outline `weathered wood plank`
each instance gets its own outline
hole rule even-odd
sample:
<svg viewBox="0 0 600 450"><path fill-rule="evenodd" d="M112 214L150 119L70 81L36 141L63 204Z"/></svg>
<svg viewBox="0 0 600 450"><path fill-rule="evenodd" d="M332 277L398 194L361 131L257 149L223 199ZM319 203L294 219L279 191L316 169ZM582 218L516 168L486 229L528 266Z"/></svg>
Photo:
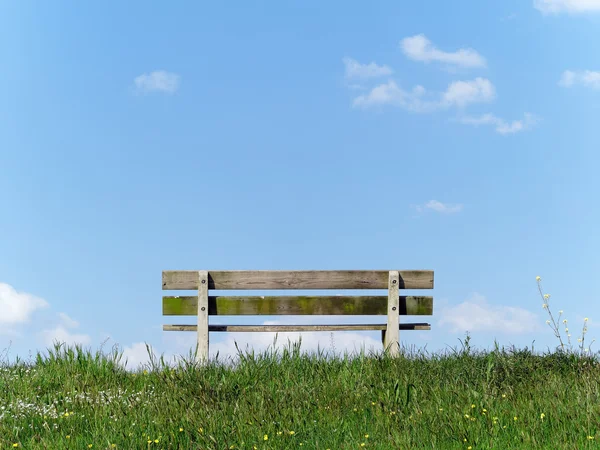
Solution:
<svg viewBox="0 0 600 450"><path fill-rule="evenodd" d="M197 341L198 345L196 359L201 364L207 362L209 354L209 334L208 311L208 271L200 271L197 273L198 281L197 314Z"/></svg>
<svg viewBox="0 0 600 450"><path fill-rule="evenodd" d="M388 296L208 296L208 315L384 315L388 314ZM198 296L163 296L163 315L196 315L198 308ZM433 296L399 296L399 315L433 315Z"/></svg>
<svg viewBox="0 0 600 450"><path fill-rule="evenodd" d="M387 314L387 328L384 337L384 348L389 350L391 356L393 357L397 356L399 349L399 271L389 271L388 291Z"/></svg>
<svg viewBox="0 0 600 450"><path fill-rule="evenodd" d="M389 271L383 270L301 271L209 271L209 289L225 290L244 289L264 290L277 289L387 289ZM198 288L197 271L162 271L162 290L192 290ZM400 276L399 289L432 289L434 285L434 272L430 270L405 270L399 272Z"/></svg>
<svg viewBox="0 0 600 450"><path fill-rule="evenodd" d="M209 325L209 331L214 332L293 332L316 331L338 331L381 330L387 330L387 324L342 324L340 325ZM431 325L427 323L403 323L398 325L400 330L431 330ZM163 325L163 331L197 331L197 325Z"/></svg>

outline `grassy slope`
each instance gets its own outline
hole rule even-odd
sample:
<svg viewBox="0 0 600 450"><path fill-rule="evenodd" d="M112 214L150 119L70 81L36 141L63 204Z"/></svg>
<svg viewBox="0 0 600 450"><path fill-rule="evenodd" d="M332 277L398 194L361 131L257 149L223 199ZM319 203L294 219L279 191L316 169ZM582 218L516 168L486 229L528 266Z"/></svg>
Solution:
<svg viewBox="0 0 600 450"><path fill-rule="evenodd" d="M240 363L234 366L214 362L205 367L195 367L189 362L174 370L159 361L134 374L119 368L119 354L107 355L57 347L45 358L38 355L35 364L18 363L0 370L0 448L61 448L180 449L208 448L263 449L437 448L448 449L600 448L600 366L594 358L565 353L534 355L529 350L501 349L486 353L471 351L467 341L461 350L438 355L408 354L404 348L401 357L395 360L383 355L327 358L322 355L300 355L298 342L278 353L240 354Z"/></svg>

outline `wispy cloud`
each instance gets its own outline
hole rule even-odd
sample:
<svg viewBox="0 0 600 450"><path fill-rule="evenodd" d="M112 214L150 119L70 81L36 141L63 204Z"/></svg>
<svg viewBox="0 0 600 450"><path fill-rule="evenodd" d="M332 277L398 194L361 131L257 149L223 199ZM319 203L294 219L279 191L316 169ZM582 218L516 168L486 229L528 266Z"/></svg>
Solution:
<svg viewBox="0 0 600 450"><path fill-rule="evenodd" d="M583 86L595 89L600 89L600 71L592 71L588 70L580 71L575 71L568 70L564 71L560 80L559 81L559 85L566 87L571 87L575 85L583 85Z"/></svg>
<svg viewBox="0 0 600 450"><path fill-rule="evenodd" d="M167 72L163 70L159 70L146 74L146 73L139 76L134 79L134 83L138 92L143 93L156 92L173 93L178 89L180 82L180 76L176 74Z"/></svg>
<svg viewBox="0 0 600 450"><path fill-rule="evenodd" d="M84 334L71 333L64 325L60 325L54 328L41 331L40 336L44 345L49 346L53 346L55 342L63 343L67 346L82 345L88 345L91 341L90 335Z"/></svg>
<svg viewBox="0 0 600 450"><path fill-rule="evenodd" d="M545 14L557 14L562 12L575 13L596 12L600 12L600 0L533 0L534 7Z"/></svg>
<svg viewBox="0 0 600 450"><path fill-rule="evenodd" d="M405 55L410 59L427 63L434 61L467 68L484 67L486 66L485 58L476 51L469 48L462 48L453 52L448 52L440 50L434 46L424 34L419 34L414 36L405 38L400 42L400 47Z"/></svg>
<svg viewBox="0 0 600 450"><path fill-rule="evenodd" d="M345 66L345 74L346 78L356 78L365 79L391 75L394 71L386 65L381 66L373 62L366 64L360 64L357 60L347 57L342 59Z"/></svg>
<svg viewBox="0 0 600 450"><path fill-rule="evenodd" d="M470 81L457 81L450 84L445 92L436 94L429 92L422 86L418 85L410 91L406 91L401 88L393 81L374 87L368 94L356 97L353 102L353 107L367 108L376 106L389 105L396 106L414 112L430 112L455 106L455 107L462 108L472 103L491 102L495 97L495 88L489 80L482 78L477 78Z"/></svg>
<svg viewBox="0 0 600 450"><path fill-rule="evenodd" d="M79 328L79 323L71 318L65 313L58 313L61 323L54 328L42 330L39 334L45 346L52 346L56 340L57 341L68 346L72 346L77 344L82 345L90 344L91 340L90 335L73 333L67 329Z"/></svg>
<svg viewBox="0 0 600 450"><path fill-rule="evenodd" d="M422 212L426 210L431 210L439 213L446 214L450 214L460 212L463 208L463 204L445 204L436 200L431 200L423 205L418 205L414 207L418 212Z"/></svg>
<svg viewBox="0 0 600 450"><path fill-rule="evenodd" d="M71 328L76 328L79 326L79 322L76 321L71 318L65 313L62 312L58 314L58 315L61 320L66 327Z"/></svg>
<svg viewBox="0 0 600 450"><path fill-rule="evenodd" d="M486 79L479 77L471 81L457 81L450 84L443 97L443 103L450 105L454 105L459 107L463 107L470 103L491 102L495 97L495 89L492 83Z"/></svg>
<svg viewBox="0 0 600 450"><path fill-rule="evenodd" d="M516 13L512 13L506 16L501 19L503 21L510 21L515 19L519 16Z"/></svg>
<svg viewBox="0 0 600 450"><path fill-rule="evenodd" d="M148 347L152 355L152 360L156 356L151 346L146 347L146 343L142 342L138 342L131 345L120 348L122 355L120 362L123 367L130 370L136 370L140 368L140 366L147 366L151 361L151 357L148 351Z"/></svg>
<svg viewBox="0 0 600 450"><path fill-rule="evenodd" d="M455 119L459 122L463 124L475 126L488 125L494 127L497 133L505 135L512 134L530 129L532 127L539 121L539 118L530 113L525 113L523 120L514 120L510 122L500 118L490 113L475 117L466 116Z"/></svg>
<svg viewBox="0 0 600 450"><path fill-rule="evenodd" d="M50 305L45 300L34 295L23 292L17 292L11 285L4 283L0 283L0 335L4 331L8 331L12 326L22 324L29 322L34 312L40 309L46 308Z"/></svg>
<svg viewBox="0 0 600 450"><path fill-rule="evenodd" d="M490 305L484 296L474 293L470 298L455 306L442 308L438 325L450 327L450 332L499 331L508 334L520 334L529 333L540 329L537 315L523 308L518 307L500 306Z"/></svg>

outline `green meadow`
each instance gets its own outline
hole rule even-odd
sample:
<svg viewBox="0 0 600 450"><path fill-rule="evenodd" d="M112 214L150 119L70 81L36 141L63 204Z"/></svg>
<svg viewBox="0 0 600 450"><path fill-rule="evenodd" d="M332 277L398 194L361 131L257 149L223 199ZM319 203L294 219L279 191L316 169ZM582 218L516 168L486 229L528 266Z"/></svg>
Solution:
<svg viewBox="0 0 600 450"><path fill-rule="evenodd" d="M399 358L391 358L387 352L337 356L321 351L312 354L300 353L301 341L290 343L282 350L259 353L238 351L239 361L232 365L215 359L204 365L195 364L192 353L175 368L151 354L150 363L135 372L126 371L120 362L122 355L116 350L108 354L55 344L46 357L38 353L32 362L17 361L0 367L0 448L43 449L405 449L422 448L457 449L575 449L600 448L600 363L585 344L586 323L583 328L578 350L573 350L567 321L551 314L548 295L541 292L542 302L559 342L556 351L539 354L532 349L500 348L485 352L471 349L468 334L459 347L435 355L402 347ZM331 345L335 352L335 333Z"/></svg>

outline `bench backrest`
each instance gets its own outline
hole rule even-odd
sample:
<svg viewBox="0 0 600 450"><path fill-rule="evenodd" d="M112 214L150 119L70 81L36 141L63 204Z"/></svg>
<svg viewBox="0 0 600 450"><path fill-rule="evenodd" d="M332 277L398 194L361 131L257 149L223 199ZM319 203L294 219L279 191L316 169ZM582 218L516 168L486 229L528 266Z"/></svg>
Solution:
<svg viewBox="0 0 600 450"><path fill-rule="evenodd" d="M393 355L397 355L399 350L399 330L430 330L430 323L399 324L399 315L433 315L433 298L429 296L399 296L399 289L432 289L434 272L429 270L396 271L380 270L301 271L162 271L162 290L197 290L197 296L163 296L163 315L197 315L197 325L163 325L163 331L197 331L198 341L196 356L200 362L208 359L209 331L330 331L353 330L381 330L384 347ZM387 315L387 324L297 325L208 325L208 315ZM352 296L348 295L322 296L208 296L210 290L322 290L387 289L387 295Z"/></svg>

